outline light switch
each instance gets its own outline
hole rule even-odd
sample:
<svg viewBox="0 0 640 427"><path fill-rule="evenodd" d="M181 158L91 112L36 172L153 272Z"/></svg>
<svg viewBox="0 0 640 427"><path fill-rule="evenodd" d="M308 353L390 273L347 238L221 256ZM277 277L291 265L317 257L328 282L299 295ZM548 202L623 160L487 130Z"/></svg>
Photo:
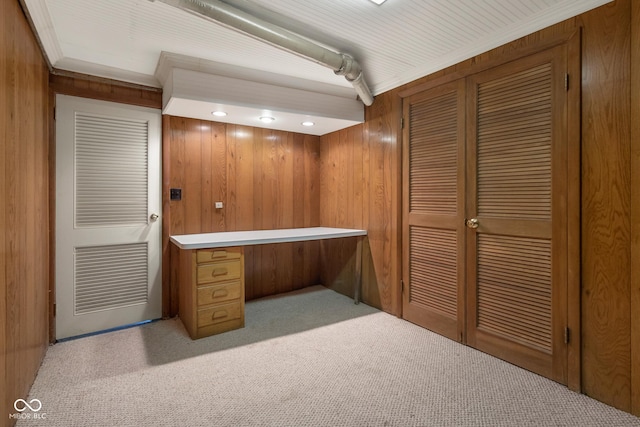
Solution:
<svg viewBox="0 0 640 427"><path fill-rule="evenodd" d="M181 200L181 189L179 188L171 188L170 191L170 200Z"/></svg>
<svg viewBox="0 0 640 427"><path fill-rule="evenodd" d="M218 209L222 209L223 207L223 202L215 202L215 208Z"/></svg>

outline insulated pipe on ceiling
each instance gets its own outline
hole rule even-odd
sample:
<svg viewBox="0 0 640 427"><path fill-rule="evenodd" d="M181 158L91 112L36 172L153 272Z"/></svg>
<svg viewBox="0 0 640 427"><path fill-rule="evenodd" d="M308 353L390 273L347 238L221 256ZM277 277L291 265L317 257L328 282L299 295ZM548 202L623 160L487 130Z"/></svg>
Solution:
<svg viewBox="0 0 640 427"><path fill-rule="evenodd" d="M343 75L353 86L363 103L368 106L372 105L374 98L364 79L361 67L353 57L347 54L334 52L280 27L253 16L218 0L157 0L163 3L182 9L198 16L212 20L249 35L257 39L284 50L305 58L332 69L338 75Z"/></svg>

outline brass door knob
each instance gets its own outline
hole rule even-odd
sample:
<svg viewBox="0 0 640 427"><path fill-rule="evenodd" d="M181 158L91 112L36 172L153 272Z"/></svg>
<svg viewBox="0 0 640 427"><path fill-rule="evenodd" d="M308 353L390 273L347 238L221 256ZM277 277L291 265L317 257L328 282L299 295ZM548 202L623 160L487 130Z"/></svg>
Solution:
<svg viewBox="0 0 640 427"><path fill-rule="evenodd" d="M468 228L477 229L479 225L478 219L477 218L473 218L471 219L467 219L465 222L465 223Z"/></svg>

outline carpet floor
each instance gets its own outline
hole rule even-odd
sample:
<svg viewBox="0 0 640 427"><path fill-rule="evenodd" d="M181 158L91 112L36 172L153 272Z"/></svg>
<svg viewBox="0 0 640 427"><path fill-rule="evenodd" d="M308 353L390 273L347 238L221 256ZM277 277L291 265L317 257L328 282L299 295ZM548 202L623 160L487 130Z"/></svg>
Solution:
<svg viewBox="0 0 640 427"><path fill-rule="evenodd" d="M351 299L319 286L246 303L246 326L242 329L194 341L188 336L179 319L171 319L56 344L49 348L28 398L41 401L40 419L18 419L18 426L356 426L640 426L640 419L570 390L554 382L450 340L363 304L355 305Z"/></svg>

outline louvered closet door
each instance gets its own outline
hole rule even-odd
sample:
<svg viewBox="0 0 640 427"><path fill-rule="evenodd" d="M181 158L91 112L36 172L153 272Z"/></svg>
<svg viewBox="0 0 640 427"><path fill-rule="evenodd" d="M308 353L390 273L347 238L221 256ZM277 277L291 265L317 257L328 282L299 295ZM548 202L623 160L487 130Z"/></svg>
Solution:
<svg viewBox="0 0 640 427"><path fill-rule="evenodd" d="M467 336L469 345L560 382L566 383L566 347L564 340L567 301L566 190L566 91L564 85L566 63L564 47L560 47L469 77L467 86L469 131L467 135L468 187L467 211L469 219L477 219L477 228L467 228L468 296L468 323Z"/></svg>
<svg viewBox="0 0 640 427"><path fill-rule="evenodd" d="M56 99L56 311L56 338L61 339L161 317L161 226L159 218L151 216L160 214L160 111L59 95Z"/></svg>
<svg viewBox="0 0 640 427"><path fill-rule="evenodd" d="M414 96L404 100L404 116L407 120L404 131L404 200L403 215L404 233L403 274L404 279L403 302L403 318L456 340L462 340L464 322L463 265L464 252L462 242L464 235L463 217L464 209L464 152L464 81L460 80Z"/></svg>

